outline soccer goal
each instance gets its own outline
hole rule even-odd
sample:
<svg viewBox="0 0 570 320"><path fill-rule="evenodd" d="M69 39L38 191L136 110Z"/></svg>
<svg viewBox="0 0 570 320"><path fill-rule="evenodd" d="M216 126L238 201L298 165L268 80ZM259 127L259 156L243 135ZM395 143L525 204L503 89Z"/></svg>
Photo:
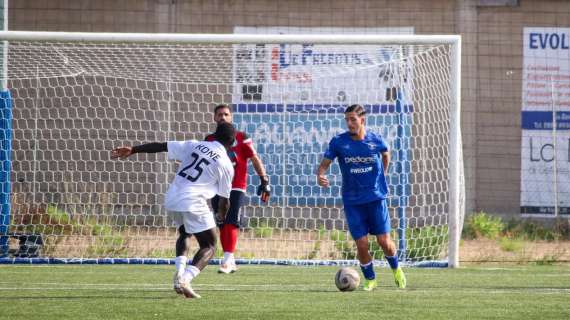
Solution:
<svg viewBox="0 0 570 320"><path fill-rule="evenodd" d="M347 105L358 103L367 109L367 129L384 135L391 147L392 161L388 176L390 187L389 210L400 259L410 265L457 266L459 236L462 228L464 190L460 119L460 37L415 35L262 35L62 33L40 32L0 32L4 53L3 88L0 106L2 114L0 249L1 263L171 263L176 234L161 203L177 164L167 162L165 154L140 154L123 161L110 159L110 150L119 145L183 139L202 139L214 129L213 108L217 103L229 103L233 107L236 126L251 136L270 177L273 193L269 203L264 205L255 194L258 177L250 174L238 248L238 263L312 264L352 263L355 259L355 248L347 230L342 209L340 172L336 163L328 174L332 186L323 190L316 183L315 171L330 138L345 130L343 111ZM371 251L379 263L383 261L381 249L371 240Z"/></svg>

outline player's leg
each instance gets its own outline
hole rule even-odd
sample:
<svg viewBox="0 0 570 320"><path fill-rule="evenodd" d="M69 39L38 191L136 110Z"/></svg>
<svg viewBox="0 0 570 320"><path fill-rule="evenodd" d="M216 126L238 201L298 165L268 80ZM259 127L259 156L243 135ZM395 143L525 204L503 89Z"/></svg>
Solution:
<svg viewBox="0 0 570 320"><path fill-rule="evenodd" d="M181 284L181 289L186 298L201 298L201 296L194 291L191 285L191 283L208 264L209 260L213 257L215 253L216 237L215 228L213 228L194 234L194 235L199 245L199 249L194 256L190 265L188 265L184 274L182 283Z"/></svg>
<svg viewBox="0 0 570 320"><path fill-rule="evenodd" d="M387 208L386 200L381 200L374 203L375 208L371 208L371 212L375 213L370 218L371 233L375 235L378 244L383 250L385 257L393 272L396 284L400 288L405 288L406 284L406 278L399 264L396 247L394 242L390 235L391 227L390 219Z"/></svg>
<svg viewBox="0 0 570 320"><path fill-rule="evenodd" d="M199 249L194 256L191 265L196 267L201 271L207 266L210 259L212 259L215 253L216 239L215 229L213 228L194 234L199 245Z"/></svg>
<svg viewBox="0 0 570 320"><path fill-rule="evenodd" d="M382 249L386 257L396 256L397 251L396 248L395 244L390 235L390 233L385 233L377 235L376 234L376 238L379 245ZM392 260L387 259L390 265L391 266L393 265L389 262Z"/></svg>
<svg viewBox="0 0 570 320"><path fill-rule="evenodd" d="M389 233L385 234L377 235L377 239L378 243L382 248L384 252L386 260L387 260L394 275L395 282L398 287L402 289L406 287L406 278L404 273L402 269L399 265L399 263L395 243L391 238Z"/></svg>
<svg viewBox="0 0 570 320"><path fill-rule="evenodd" d="M234 254L237 244L239 232L240 210L245 198L245 193L238 190L232 190L230 196L230 206L224 222L220 227L220 239L224 255L218 272L226 274L237 271Z"/></svg>
<svg viewBox="0 0 570 320"><path fill-rule="evenodd" d="M376 275L374 269L373 260L370 254L369 249L368 239L367 235L355 240L357 249L357 257L360 263L360 267L363 275L365 279L364 284L364 290L369 291L373 290L377 285Z"/></svg>
<svg viewBox="0 0 570 320"><path fill-rule="evenodd" d="M191 283L207 265L210 259L214 256L216 241L216 237L214 216L210 213L202 214L194 214L188 211L184 216L184 226L187 233L191 233L196 239L199 245L199 249L194 256L191 263L187 267L185 272L182 277L180 286L186 298L201 298L192 288Z"/></svg>
<svg viewBox="0 0 570 320"><path fill-rule="evenodd" d="M394 275L396 285L400 288L406 288L406 278L404 273L402 269L399 265L395 243L391 238L389 233L377 235L377 241L380 247L382 247L386 259Z"/></svg>
<svg viewBox="0 0 570 320"><path fill-rule="evenodd" d="M189 242L191 235L186 232L183 222L183 213L179 212L169 212L169 215L177 226L178 232L178 237L176 241L175 249L176 253L175 263L176 269L173 278L173 286L175 291L179 294L183 293L180 287L181 279L185 271L188 259Z"/></svg>
<svg viewBox="0 0 570 320"><path fill-rule="evenodd" d="M359 205L344 205L345 215L351 235L355 241L357 252L357 257L360 263L360 268L365 279L364 284L364 290L370 291L377 286L376 277L373 267L373 263L372 258L369 252L368 236L368 229L366 225L366 213L364 212L365 206Z"/></svg>
<svg viewBox="0 0 570 320"><path fill-rule="evenodd" d="M219 229L219 234L222 250L224 254L223 258L220 263L220 269L217 271L220 273L230 273L231 271L227 263L233 256L233 250L231 256L229 250L231 246L231 240L232 242L231 234L233 231L233 225L228 225L226 222L232 210L235 205L232 196L234 192L233 189L230 195L230 207L229 211L226 215L226 219L221 222L217 221L217 225ZM216 195L211 201L213 211L215 214L218 210L219 196Z"/></svg>
<svg viewBox="0 0 570 320"><path fill-rule="evenodd" d="M177 258L178 257L186 257L188 256L189 248L189 241L192 235L186 232L184 225L182 225L178 227L178 229L179 235L176 241L175 248Z"/></svg>

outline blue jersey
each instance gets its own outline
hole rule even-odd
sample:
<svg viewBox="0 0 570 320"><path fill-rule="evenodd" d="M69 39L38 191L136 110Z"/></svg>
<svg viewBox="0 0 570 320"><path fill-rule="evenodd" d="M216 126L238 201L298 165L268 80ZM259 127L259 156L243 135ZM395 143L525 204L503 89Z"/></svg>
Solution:
<svg viewBox="0 0 570 320"><path fill-rule="evenodd" d="M366 133L363 140L353 140L347 131L332 138L326 151L324 157L331 160L338 158L338 161L342 175L342 196L344 204L351 205L367 203L381 199L385 199L388 193L388 187L384 173L384 169L380 153L390 150L383 138L379 135L369 132Z"/></svg>

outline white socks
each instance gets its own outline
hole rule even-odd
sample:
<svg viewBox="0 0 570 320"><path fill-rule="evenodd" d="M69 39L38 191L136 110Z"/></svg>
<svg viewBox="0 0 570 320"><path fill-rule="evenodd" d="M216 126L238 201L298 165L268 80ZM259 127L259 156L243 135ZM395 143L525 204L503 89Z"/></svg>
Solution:
<svg viewBox="0 0 570 320"><path fill-rule="evenodd" d="M182 277L185 281L192 281L192 279L196 277L200 272L200 271L196 266L192 265L187 265L188 259L186 256L177 256L175 259L175 264L178 275Z"/></svg>
<svg viewBox="0 0 570 320"><path fill-rule="evenodd" d="M235 263L235 259L233 253L229 252L224 252L224 255L222 263Z"/></svg>
<svg viewBox="0 0 570 320"><path fill-rule="evenodd" d="M185 280L190 281L192 281L200 272L200 271L196 266L192 265L188 265L186 268L186 271L185 271L183 276Z"/></svg>
<svg viewBox="0 0 570 320"><path fill-rule="evenodd" d="M185 271L188 259L186 256L177 256L175 259L175 264L177 273L181 276L184 272Z"/></svg>

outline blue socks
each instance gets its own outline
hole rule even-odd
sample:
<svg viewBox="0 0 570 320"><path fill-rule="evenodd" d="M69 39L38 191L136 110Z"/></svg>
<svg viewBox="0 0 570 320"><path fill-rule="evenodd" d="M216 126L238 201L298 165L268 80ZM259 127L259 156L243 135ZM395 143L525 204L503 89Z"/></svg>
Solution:
<svg viewBox="0 0 570 320"><path fill-rule="evenodd" d="M375 273L373 267L373 261L368 262L370 263L364 264L360 264L360 266L362 273L366 279L370 280L375 279ZM386 259L392 270L396 270L398 268L399 264L397 255L393 255L395 256L385 256Z"/></svg>
<svg viewBox="0 0 570 320"><path fill-rule="evenodd" d="M385 257L389 264L391 268L392 269L394 270L398 268L398 259L397 255L393 255L395 256L385 256Z"/></svg>
<svg viewBox="0 0 570 320"><path fill-rule="evenodd" d="M369 280L375 279L375 273L373 267L373 261L370 261L369 263L362 265L361 263L360 266L361 270L365 278Z"/></svg>

